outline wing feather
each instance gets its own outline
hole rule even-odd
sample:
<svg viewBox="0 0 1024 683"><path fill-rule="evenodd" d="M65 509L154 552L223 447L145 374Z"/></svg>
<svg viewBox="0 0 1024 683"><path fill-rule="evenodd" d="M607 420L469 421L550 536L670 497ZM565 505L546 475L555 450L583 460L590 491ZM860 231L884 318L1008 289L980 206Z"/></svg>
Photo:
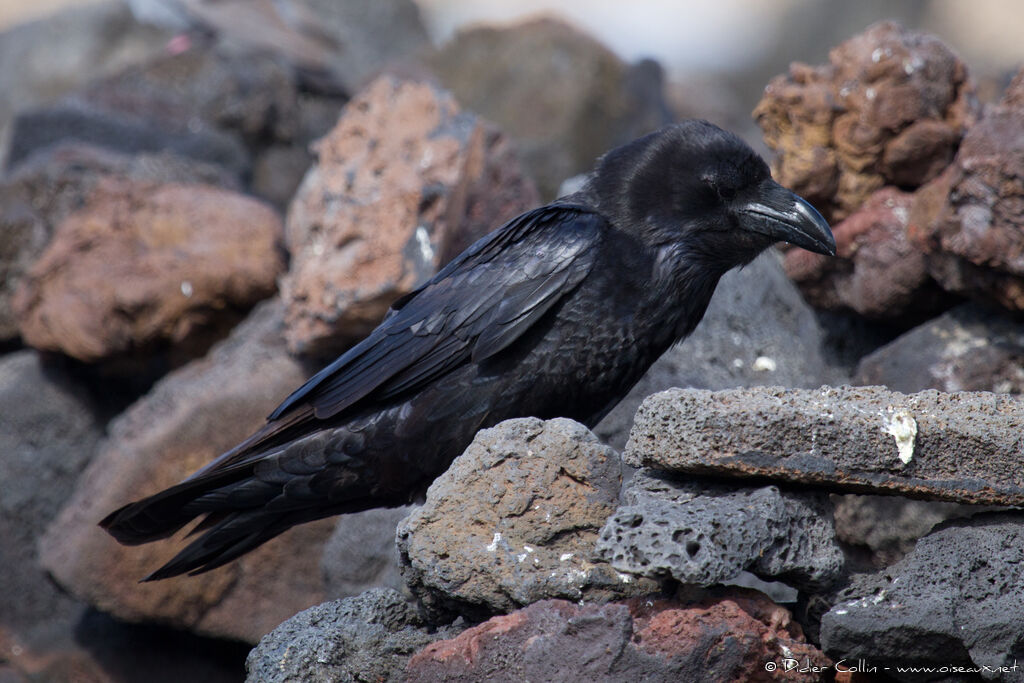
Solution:
<svg viewBox="0 0 1024 683"><path fill-rule="evenodd" d="M512 344L566 294L574 289L590 272L604 219L585 208L568 205L539 208L517 218L475 244L414 293L398 300L386 319L370 336L316 375L282 404L270 418L280 417L302 402L312 407L316 418L329 419L373 395L388 399L419 388L465 363L487 359Z"/></svg>

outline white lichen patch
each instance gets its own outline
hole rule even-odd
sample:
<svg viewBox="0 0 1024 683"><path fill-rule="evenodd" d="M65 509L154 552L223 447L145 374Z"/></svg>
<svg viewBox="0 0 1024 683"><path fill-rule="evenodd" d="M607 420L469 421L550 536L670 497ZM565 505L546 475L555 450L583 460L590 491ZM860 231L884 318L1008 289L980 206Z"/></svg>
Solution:
<svg viewBox="0 0 1024 683"><path fill-rule="evenodd" d="M429 232L425 226L419 225L416 229L414 235L420 250L421 257L424 263L432 263L434 258L435 250L431 244Z"/></svg>
<svg viewBox="0 0 1024 683"><path fill-rule="evenodd" d="M502 536L500 532L495 532L491 543L485 547L488 552L496 552L498 544L502 540Z"/></svg>
<svg viewBox="0 0 1024 683"><path fill-rule="evenodd" d="M918 430L917 423L913 416L906 410L895 410L890 407L885 431L894 437L898 451L898 457L904 464L908 464L913 458L916 438Z"/></svg>

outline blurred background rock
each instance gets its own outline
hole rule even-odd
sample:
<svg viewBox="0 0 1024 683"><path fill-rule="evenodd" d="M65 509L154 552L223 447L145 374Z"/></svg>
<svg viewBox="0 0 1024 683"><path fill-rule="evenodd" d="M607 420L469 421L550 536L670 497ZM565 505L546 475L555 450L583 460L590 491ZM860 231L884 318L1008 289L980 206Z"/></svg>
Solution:
<svg viewBox="0 0 1024 683"><path fill-rule="evenodd" d="M362 59L364 69L371 68L373 57L383 56L388 44L412 47L422 39L440 47L475 24L510 24L543 15L563 19L595 38L628 64L652 58L665 70L668 100L678 114L706 116L746 133L754 133L749 115L768 79L786 69L790 61L822 62L831 47L877 20L889 19L940 35L970 65L983 99L994 99L1023 57L1018 32L1024 17L1024 6L997 0L964 3L953 0L909 0L897 3L874 0L852 3L835 0L781 0L771 3L737 0L706 3L648 0L639 3L539 0L417 0L420 22L389 22L386 33L359 37L360 48L386 37ZM18 69L0 68L0 131L6 131L11 112L58 97L89 77L112 72L162 49L161 32L174 33L196 23L235 32L249 41L268 44L313 63L325 59L322 37L331 27L304 36L308 11L316 2L207 2L203 0L129 0L131 12L125 12L118 3L90 0L5 0L0 3L0 30L51 17L47 26L26 27L5 36L0 47L0 64L20 64ZM238 20L243 13L273 13L274 21ZM349 84L360 76L349 70L345 77ZM760 136L751 134L746 137L756 143Z"/></svg>
<svg viewBox="0 0 1024 683"><path fill-rule="evenodd" d="M123 549L94 526L116 504L177 481L243 436L296 384L374 323L387 305L503 219L553 196L606 150L682 117L704 117L741 134L785 173L807 168L801 189L835 220L839 258L772 253L724 279L696 335L663 358L594 433L621 451L642 398L670 386L716 389L762 385L882 384L898 390L1022 392L1024 258L1018 257L1024 116L1024 75L1008 86L1023 62L1024 5L994 0L668 2L405 0L0 0L0 568L0 681L240 681L244 656L260 636L292 613L330 598L367 595L371 622L401 596L364 592L371 587L403 588L391 531L408 510L374 511L307 526L214 573L139 586L133 581L164 560L172 544ZM836 496L836 528L849 566L865 571L895 566L938 521L975 513L976 506L863 496ZM931 86L952 92L929 115L886 128L863 103L879 81L895 102L922 107ZM843 132L840 112L886 143L866 155ZM949 68L902 79L902 52ZM776 135L791 115L824 136ZM410 611L402 625L422 648L424 624ZM839 156L831 186L812 162ZM826 596L805 611L827 611L835 600ZM988 242L971 237L978 225L991 229ZM817 642L815 620L800 621ZM366 635L358 619L344 627Z"/></svg>

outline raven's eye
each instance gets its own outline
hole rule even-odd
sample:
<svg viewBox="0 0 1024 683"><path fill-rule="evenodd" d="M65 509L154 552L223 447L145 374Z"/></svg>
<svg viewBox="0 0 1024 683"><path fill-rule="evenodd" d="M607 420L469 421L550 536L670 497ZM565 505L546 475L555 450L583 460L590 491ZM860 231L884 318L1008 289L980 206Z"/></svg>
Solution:
<svg viewBox="0 0 1024 683"><path fill-rule="evenodd" d="M736 189L732 185L718 184L712 184L718 196L722 201L729 202L736 196Z"/></svg>

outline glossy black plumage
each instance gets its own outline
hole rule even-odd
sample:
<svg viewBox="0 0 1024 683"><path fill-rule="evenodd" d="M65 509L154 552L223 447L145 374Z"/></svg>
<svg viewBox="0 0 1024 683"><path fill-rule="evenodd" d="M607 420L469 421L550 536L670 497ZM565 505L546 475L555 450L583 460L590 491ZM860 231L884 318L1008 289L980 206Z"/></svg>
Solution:
<svg viewBox="0 0 1024 683"><path fill-rule="evenodd" d="M720 276L732 267L747 263L776 240L785 240L824 253L835 253L828 225L802 200L773 182L763 161L738 138L703 121L688 121L656 132L605 155L582 192L521 215L473 245L422 287L396 301L380 327L288 397L257 433L179 485L115 511L100 523L122 543L135 544L165 538L205 514L193 532L203 534L148 579L209 570L233 559L296 524L334 514L405 503L420 494L470 442L477 430L515 416L570 417L592 426L624 396L649 366L673 343L690 333L703 315Z"/></svg>

